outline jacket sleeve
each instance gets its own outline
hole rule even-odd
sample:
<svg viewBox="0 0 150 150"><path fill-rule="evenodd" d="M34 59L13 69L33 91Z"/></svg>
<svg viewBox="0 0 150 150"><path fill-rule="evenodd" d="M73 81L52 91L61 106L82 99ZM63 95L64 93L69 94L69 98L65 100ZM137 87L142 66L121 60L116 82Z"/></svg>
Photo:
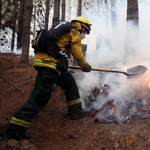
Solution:
<svg viewBox="0 0 150 150"><path fill-rule="evenodd" d="M84 56L82 51L82 47L81 42L82 38L80 33L74 29L71 29L71 33L70 31L71 35L71 53L78 63L78 64L80 67L84 67L88 64L87 63Z"/></svg>

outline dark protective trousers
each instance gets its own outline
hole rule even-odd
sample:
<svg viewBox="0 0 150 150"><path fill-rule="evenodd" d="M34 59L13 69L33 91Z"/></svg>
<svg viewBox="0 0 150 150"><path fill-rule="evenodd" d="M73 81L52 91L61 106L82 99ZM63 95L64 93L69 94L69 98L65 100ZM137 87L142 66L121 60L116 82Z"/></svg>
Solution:
<svg viewBox="0 0 150 150"><path fill-rule="evenodd" d="M62 72L60 77L56 71L50 68L42 67L38 67L36 68L38 72L37 74L34 88L31 93L28 100L18 109L12 118L11 122L6 133L9 136L15 139L20 139L24 138L26 132L32 119L45 107L49 100L51 96L54 84L56 84L61 87L62 90L65 90L66 101L68 105L68 110L72 113L82 110L81 102L78 89L75 81L71 73L67 72Z"/></svg>

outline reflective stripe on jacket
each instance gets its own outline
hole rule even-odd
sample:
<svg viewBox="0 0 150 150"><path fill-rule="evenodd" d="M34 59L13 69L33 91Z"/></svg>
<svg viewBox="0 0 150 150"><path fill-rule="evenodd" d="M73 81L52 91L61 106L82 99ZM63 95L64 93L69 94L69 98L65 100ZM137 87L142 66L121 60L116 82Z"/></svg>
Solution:
<svg viewBox="0 0 150 150"><path fill-rule="evenodd" d="M60 71L56 68L57 64L52 62L48 62L38 59L34 59L33 64L33 66L39 66L51 68L58 72L59 76L60 75Z"/></svg>

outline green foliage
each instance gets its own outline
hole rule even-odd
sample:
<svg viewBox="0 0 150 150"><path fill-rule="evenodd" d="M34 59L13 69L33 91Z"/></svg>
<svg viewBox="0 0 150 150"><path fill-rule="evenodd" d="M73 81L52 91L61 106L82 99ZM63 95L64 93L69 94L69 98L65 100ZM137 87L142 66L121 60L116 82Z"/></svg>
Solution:
<svg viewBox="0 0 150 150"><path fill-rule="evenodd" d="M2 15L2 26L3 28L8 27L12 28L13 27L13 23L14 17L15 19L18 15L19 9L19 0L2 0L2 13L1 11Z"/></svg>

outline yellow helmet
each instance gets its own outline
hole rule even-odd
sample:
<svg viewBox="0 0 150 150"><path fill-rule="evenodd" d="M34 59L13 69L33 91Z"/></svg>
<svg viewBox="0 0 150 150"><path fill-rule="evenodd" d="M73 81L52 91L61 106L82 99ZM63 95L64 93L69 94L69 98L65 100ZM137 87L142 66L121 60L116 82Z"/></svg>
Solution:
<svg viewBox="0 0 150 150"><path fill-rule="evenodd" d="M89 20L83 17L79 16L80 17L77 17L70 21L73 23L73 22L77 22L81 23L81 25L87 29L87 34L89 34L91 29L91 25L89 21L87 21Z"/></svg>

